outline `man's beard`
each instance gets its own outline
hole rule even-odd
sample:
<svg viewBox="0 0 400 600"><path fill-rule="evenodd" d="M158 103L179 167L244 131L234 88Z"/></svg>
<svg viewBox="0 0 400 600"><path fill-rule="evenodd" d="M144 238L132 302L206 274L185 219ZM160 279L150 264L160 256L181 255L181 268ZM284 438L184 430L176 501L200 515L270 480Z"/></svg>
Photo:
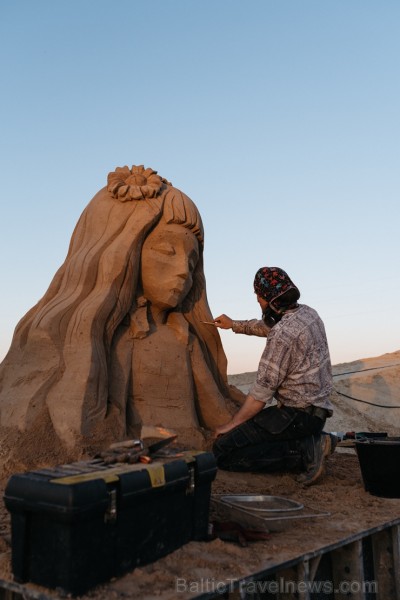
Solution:
<svg viewBox="0 0 400 600"><path fill-rule="evenodd" d="M283 314L281 314L275 311L269 306L268 306L262 314L262 319L266 325L272 328L275 325L282 319Z"/></svg>

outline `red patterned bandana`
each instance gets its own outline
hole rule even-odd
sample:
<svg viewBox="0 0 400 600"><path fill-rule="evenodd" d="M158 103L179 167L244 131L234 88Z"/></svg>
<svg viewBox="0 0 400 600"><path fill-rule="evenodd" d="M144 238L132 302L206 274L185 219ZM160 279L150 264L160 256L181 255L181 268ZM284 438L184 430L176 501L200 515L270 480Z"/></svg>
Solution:
<svg viewBox="0 0 400 600"><path fill-rule="evenodd" d="M258 270L255 276L254 283L254 292L269 303L276 298L291 289L298 289L291 280L285 271L277 267L263 267Z"/></svg>

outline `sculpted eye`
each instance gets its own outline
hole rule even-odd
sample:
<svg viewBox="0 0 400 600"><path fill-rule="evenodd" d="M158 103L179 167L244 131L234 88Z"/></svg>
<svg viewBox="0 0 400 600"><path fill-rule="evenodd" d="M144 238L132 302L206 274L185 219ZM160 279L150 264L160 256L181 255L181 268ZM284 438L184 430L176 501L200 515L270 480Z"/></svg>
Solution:
<svg viewBox="0 0 400 600"><path fill-rule="evenodd" d="M173 246L167 242L161 242L157 244L153 245L151 249L162 254L168 255L170 256L175 255L175 250Z"/></svg>

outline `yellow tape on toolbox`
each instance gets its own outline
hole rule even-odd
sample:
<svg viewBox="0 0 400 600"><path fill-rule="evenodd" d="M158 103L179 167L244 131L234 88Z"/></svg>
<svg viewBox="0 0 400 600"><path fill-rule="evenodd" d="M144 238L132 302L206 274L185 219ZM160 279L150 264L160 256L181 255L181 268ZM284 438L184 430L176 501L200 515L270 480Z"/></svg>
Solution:
<svg viewBox="0 0 400 600"><path fill-rule="evenodd" d="M200 451L192 450L190 451L185 451L183 457L182 457L184 461L188 463L193 462L196 456L201 455L199 454L204 454L204 451Z"/></svg>
<svg viewBox="0 0 400 600"><path fill-rule="evenodd" d="M165 485L165 472L163 464L155 464L153 465L148 465L147 468L150 478L152 487L159 487Z"/></svg>
<svg viewBox="0 0 400 600"><path fill-rule="evenodd" d="M103 479L106 483L110 483L117 482L120 474L133 470L131 465L122 465L117 467L113 467L108 470L91 471L91 472L74 475L68 475L64 477L59 477L51 480L49 482L64 485L70 485L83 482L90 481L97 479Z"/></svg>
<svg viewBox="0 0 400 600"><path fill-rule="evenodd" d="M50 480L50 483L58 484L63 485L71 485L88 481L99 479L103 479L107 483L117 482L119 478L117 474L111 473L106 474L103 472L94 472L85 474L57 478Z"/></svg>
<svg viewBox="0 0 400 600"><path fill-rule="evenodd" d="M123 465L115 467L111 467L108 471L104 470L56 478L49 481L52 483L63 485L71 485L83 482L90 481L97 479L102 479L107 483L113 483L119 481L119 475L123 473L142 470L146 470L149 474L152 487L160 487L165 485L165 473L163 464L159 463L146 465L142 464L128 465Z"/></svg>

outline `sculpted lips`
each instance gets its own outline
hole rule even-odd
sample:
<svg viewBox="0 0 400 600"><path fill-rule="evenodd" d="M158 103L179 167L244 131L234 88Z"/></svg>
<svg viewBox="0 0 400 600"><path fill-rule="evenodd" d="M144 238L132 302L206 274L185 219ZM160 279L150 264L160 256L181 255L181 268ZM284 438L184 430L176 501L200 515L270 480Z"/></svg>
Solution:
<svg viewBox="0 0 400 600"><path fill-rule="evenodd" d="M183 294L184 296L185 289L184 285L182 288L172 288L170 291L171 298L180 299Z"/></svg>

